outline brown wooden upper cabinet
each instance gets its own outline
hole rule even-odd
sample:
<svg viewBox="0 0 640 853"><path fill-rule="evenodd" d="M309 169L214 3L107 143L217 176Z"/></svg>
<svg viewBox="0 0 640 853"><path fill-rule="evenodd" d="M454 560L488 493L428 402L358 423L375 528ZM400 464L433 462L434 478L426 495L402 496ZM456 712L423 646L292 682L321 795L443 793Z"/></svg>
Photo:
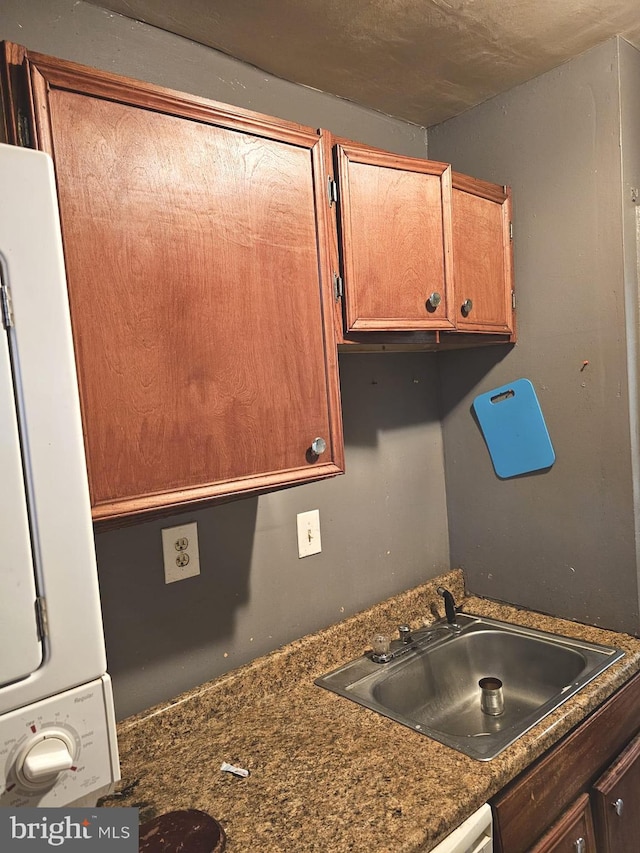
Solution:
<svg viewBox="0 0 640 853"><path fill-rule="evenodd" d="M453 318L457 329L461 331L501 334L514 332L515 295L513 288L511 233L511 189L482 181L454 172L452 176L453 268L455 313Z"/></svg>
<svg viewBox="0 0 640 853"><path fill-rule="evenodd" d="M455 328L451 319L453 291L451 263L451 169L448 164L398 156L353 143L342 143L334 146L337 188L339 243L346 332L414 331Z"/></svg>
<svg viewBox="0 0 640 853"><path fill-rule="evenodd" d="M93 514L96 520L113 521L291 485L340 473L343 469L343 452L326 201L326 167L321 136L312 129L58 60L5 43L2 69L5 136L9 142L40 148L53 156L58 190Z"/></svg>
<svg viewBox="0 0 640 853"><path fill-rule="evenodd" d="M338 235L335 259L338 343L387 342L407 342L461 345L515 341L515 299L513 287L510 189L453 172L447 163L400 156L346 140L329 139L332 146L333 176L329 177L329 198Z"/></svg>

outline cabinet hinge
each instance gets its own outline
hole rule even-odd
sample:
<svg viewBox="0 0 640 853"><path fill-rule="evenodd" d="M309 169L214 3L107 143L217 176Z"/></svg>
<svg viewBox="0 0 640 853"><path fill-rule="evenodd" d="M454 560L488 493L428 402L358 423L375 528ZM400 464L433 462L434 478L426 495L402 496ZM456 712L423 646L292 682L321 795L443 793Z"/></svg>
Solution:
<svg viewBox="0 0 640 853"><path fill-rule="evenodd" d="M509 223L509 235L511 242L513 239L513 223L511 220Z"/></svg>
<svg viewBox="0 0 640 853"><path fill-rule="evenodd" d="M13 328L14 322L13 313L10 292L0 277L0 308L2 316L2 323L5 329Z"/></svg>
<svg viewBox="0 0 640 853"><path fill-rule="evenodd" d="M32 143L29 118L23 111L18 111L17 122L18 144L23 147L33 147Z"/></svg>
<svg viewBox="0 0 640 853"><path fill-rule="evenodd" d="M516 310L516 294L514 290L511 291L511 296L512 310Z"/></svg>
<svg viewBox="0 0 640 853"><path fill-rule="evenodd" d="M327 189L329 204L330 206L337 202L338 200L337 184L335 180L328 175L327 184Z"/></svg>
<svg viewBox="0 0 640 853"><path fill-rule="evenodd" d="M334 273L333 277L334 289L334 295L336 300L342 299L343 295L343 282L342 278L338 274Z"/></svg>
<svg viewBox="0 0 640 853"><path fill-rule="evenodd" d="M39 639L42 640L48 636L48 618L46 600L44 597L38 597L35 601L36 617Z"/></svg>

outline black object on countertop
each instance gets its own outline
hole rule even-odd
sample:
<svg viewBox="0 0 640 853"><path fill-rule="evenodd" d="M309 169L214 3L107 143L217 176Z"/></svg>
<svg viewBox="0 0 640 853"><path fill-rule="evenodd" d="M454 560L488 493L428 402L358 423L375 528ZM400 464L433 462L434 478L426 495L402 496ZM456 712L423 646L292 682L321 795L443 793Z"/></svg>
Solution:
<svg viewBox="0 0 640 853"><path fill-rule="evenodd" d="M173 811L159 816L141 825L139 832L139 853L223 853L226 847L226 838L223 828L214 818L199 809Z"/></svg>

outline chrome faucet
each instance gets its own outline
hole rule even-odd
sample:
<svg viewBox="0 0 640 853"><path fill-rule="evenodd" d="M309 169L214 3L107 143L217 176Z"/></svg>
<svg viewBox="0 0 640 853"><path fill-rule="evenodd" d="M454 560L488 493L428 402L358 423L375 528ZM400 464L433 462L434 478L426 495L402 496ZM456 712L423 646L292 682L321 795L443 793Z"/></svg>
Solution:
<svg viewBox="0 0 640 853"><path fill-rule="evenodd" d="M386 634L378 633L372 639L372 648L369 654L372 661L379 664L385 664L411 651L423 649L434 641L450 638L451 633L457 633L463 629L455 621L452 625L435 624L412 631L408 624L398 626L398 638L393 640Z"/></svg>
<svg viewBox="0 0 640 853"><path fill-rule="evenodd" d="M456 605L453 596L449 590L443 587L437 587L437 593L443 597L444 601L446 617L448 625L455 631L459 631L461 629L457 622L456 615Z"/></svg>

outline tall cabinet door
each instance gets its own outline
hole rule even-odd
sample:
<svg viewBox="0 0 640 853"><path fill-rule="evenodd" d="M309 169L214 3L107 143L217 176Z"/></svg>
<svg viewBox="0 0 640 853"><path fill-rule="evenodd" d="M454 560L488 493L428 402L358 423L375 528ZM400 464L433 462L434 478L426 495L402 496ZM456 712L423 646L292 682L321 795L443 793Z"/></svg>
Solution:
<svg viewBox="0 0 640 853"><path fill-rule="evenodd" d="M453 274L455 294L455 310L453 315L457 329L461 331L493 333L499 334L515 332L511 231L511 195L509 189L453 172L452 178Z"/></svg>
<svg viewBox="0 0 640 853"><path fill-rule="evenodd" d="M450 249L451 241L451 170L448 164L399 156L353 143L335 145L339 198L339 223L342 273L344 281L345 332L415 331L454 328L449 316L452 301Z"/></svg>
<svg viewBox="0 0 640 853"><path fill-rule="evenodd" d="M594 818L598 853L619 853L640 849L640 736L637 736L620 755L614 763L595 784L592 795Z"/></svg>
<svg viewBox="0 0 640 853"><path fill-rule="evenodd" d="M31 132L26 142L53 155L59 197L93 512L96 520L163 511L339 474L343 466L338 375L333 331L322 144L317 131L28 52L21 63L34 110L15 119L16 133Z"/></svg>

